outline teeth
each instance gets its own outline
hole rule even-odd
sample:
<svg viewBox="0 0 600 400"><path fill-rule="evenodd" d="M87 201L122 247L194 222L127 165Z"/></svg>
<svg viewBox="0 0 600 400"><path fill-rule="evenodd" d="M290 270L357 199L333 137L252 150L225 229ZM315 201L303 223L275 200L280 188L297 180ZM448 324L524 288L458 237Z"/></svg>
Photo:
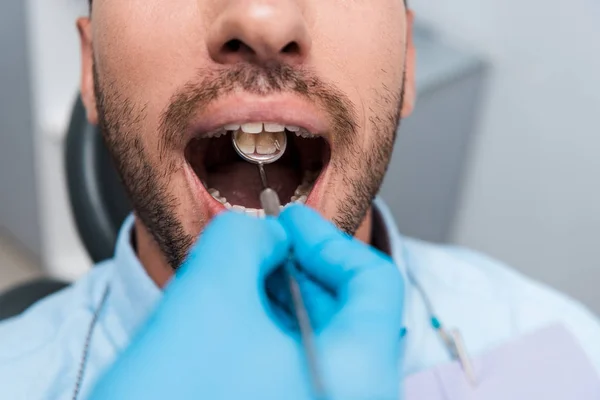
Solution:
<svg viewBox="0 0 600 400"><path fill-rule="evenodd" d="M213 197L224 205L226 209L230 210L234 212L241 213L255 217L264 218L265 214L264 210L260 209L246 208L242 206L238 205L233 205L227 201L226 197L220 197L220 192L213 188L209 188L208 191ZM283 209L283 205L281 208Z"/></svg>
<svg viewBox="0 0 600 400"><path fill-rule="evenodd" d="M250 134L240 133L238 131L236 138L237 144L241 151L247 154L252 154L255 152L256 144L255 136Z"/></svg>
<svg viewBox="0 0 600 400"><path fill-rule="evenodd" d="M282 143L285 139L285 132L280 132L270 133L264 132L259 135L243 133L239 131L235 133L237 144L242 152L250 155L256 153L263 155L273 154L281 149L280 143Z"/></svg>
<svg viewBox="0 0 600 400"><path fill-rule="evenodd" d="M296 136L304 138L317 138L318 136L312 134L305 129L297 126L289 125L284 125L277 123L272 123L252 122L254 123L232 124L225 125L222 129L211 132L205 135L208 138L217 138L225 135L229 132L242 132L248 134L256 135L264 132L271 133L285 133L285 131L291 132L296 134Z"/></svg>
<svg viewBox="0 0 600 400"><path fill-rule="evenodd" d="M205 136L208 138L217 138L227 134L227 131L225 130L220 130L216 131L210 132Z"/></svg>
<svg viewBox="0 0 600 400"><path fill-rule="evenodd" d="M307 198L311 191L320 172L316 171L305 171L304 174L302 183L296 188L294 195L290 198L291 203L306 203Z"/></svg>
<svg viewBox="0 0 600 400"><path fill-rule="evenodd" d="M264 126L264 131L267 132L275 133L276 132L284 132L286 126L274 123L265 123Z"/></svg>
<svg viewBox="0 0 600 400"><path fill-rule="evenodd" d="M296 136L304 138L317 138L318 136L312 134L306 130L302 128L298 127L286 127L287 130L291 132L295 133Z"/></svg>
<svg viewBox="0 0 600 400"><path fill-rule="evenodd" d="M292 196L291 201L291 203L294 203L305 204L307 200L307 196L306 195L298 196L294 195L296 196Z"/></svg>
<svg viewBox="0 0 600 400"><path fill-rule="evenodd" d="M223 204L225 208L231 211L248 215L253 217L264 218L266 214L264 210L262 209L246 208L242 206L238 205L233 205L227 201L224 197L219 197L214 195L213 193L220 193L214 189L210 189L209 193ZM306 194L301 196L293 196L292 201L284 206L280 206L280 211L287 207L293 203L306 203L307 199Z"/></svg>
<svg viewBox="0 0 600 400"><path fill-rule="evenodd" d="M241 129L244 133L253 134L258 134L262 132L263 130L263 123L246 123L241 125Z"/></svg>
<svg viewBox="0 0 600 400"><path fill-rule="evenodd" d="M209 188L207 189L210 195L222 204L225 204L227 201L225 197L221 197L219 191L213 188Z"/></svg>
<svg viewBox="0 0 600 400"><path fill-rule="evenodd" d="M260 209L261 210L250 208L246 208L242 206L236 205L232 205L229 209L234 212L244 214L255 217L265 217L265 213L264 210Z"/></svg>
<svg viewBox="0 0 600 400"><path fill-rule="evenodd" d="M273 123L251 122L253 123L233 124L226 125L221 129L207 134L208 138L216 137L220 137L227 134L229 132L237 132L241 130L243 133L255 135L266 132L269 133L285 133L285 131L291 132L302 138L315 138L319 136L312 134L305 129L298 126L288 125L284 125L277 123Z"/></svg>
<svg viewBox="0 0 600 400"><path fill-rule="evenodd" d="M299 130L294 132L296 135L296 136L304 138L315 138L319 136L317 136L312 134L305 130L306 129L299 128Z"/></svg>
<svg viewBox="0 0 600 400"><path fill-rule="evenodd" d="M280 148L279 143L283 142L285 133L281 132L276 133L264 133L260 135L255 138L256 152L259 154L267 155L276 153Z"/></svg>
<svg viewBox="0 0 600 400"><path fill-rule="evenodd" d="M229 124L231 125L227 125L223 128L227 131L236 131L240 129L241 125L237 124Z"/></svg>
<svg viewBox="0 0 600 400"><path fill-rule="evenodd" d="M307 196L306 195L302 195L304 196L301 196L295 201L296 203L305 204L307 200Z"/></svg>
<svg viewBox="0 0 600 400"><path fill-rule="evenodd" d="M300 203L305 204L310 193L319 174L319 171L305 171L302 183L298 186L290 200L289 204L294 203ZM208 193L227 208L233 211L257 217L264 217L265 215L264 210L248 208L238 205L233 205L228 202L226 198L222 196L218 190L213 188L207 188Z"/></svg>
<svg viewBox="0 0 600 400"><path fill-rule="evenodd" d="M295 196L299 196L306 195L309 193L312 186L310 183L306 182L304 182L297 188L294 194Z"/></svg>

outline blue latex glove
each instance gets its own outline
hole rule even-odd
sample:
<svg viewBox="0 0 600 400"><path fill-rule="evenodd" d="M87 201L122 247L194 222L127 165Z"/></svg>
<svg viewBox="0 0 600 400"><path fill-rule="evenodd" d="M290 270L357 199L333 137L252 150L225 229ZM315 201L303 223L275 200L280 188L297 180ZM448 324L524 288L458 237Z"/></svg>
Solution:
<svg viewBox="0 0 600 400"><path fill-rule="evenodd" d="M317 316L318 327L315 336L319 363L329 397L333 400L396 399L399 394L399 355L402 314L403 286L400 274L390 260L363 244L345 235L308 208L298 206L286 209L278 220L270 218L262 220L235 214L223 214L211 223L181 269L165 291L164 297L157 309L129 346L97 384L91 396L93 400L214 399L311 400L311 389L299 336L286 319L286 299L276 294L282 291L273 286L274 296L267 295L265 282L286 259L292 247L304 273L303 291L313 296L306 301L312 317ZM278 285L275 278L270 286ZM272 302L279 297L282 302Z"/></svg>

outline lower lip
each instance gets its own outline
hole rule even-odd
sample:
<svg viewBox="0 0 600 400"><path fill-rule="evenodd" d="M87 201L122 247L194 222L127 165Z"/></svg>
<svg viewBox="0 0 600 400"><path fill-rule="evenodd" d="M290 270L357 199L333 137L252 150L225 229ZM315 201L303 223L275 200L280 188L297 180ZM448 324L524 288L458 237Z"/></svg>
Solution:
<svg viewBox="0 0 600 400"><path fill-rule="evenodd" d="M190 165L186 162L186 167L184 168L187 178L190 182L190 187L192 187L195 192L197 198L203 199L208 206L209 216L211 219L217 215L228 210L225 206L210 195L195 173ZM321 191L321 185L326 174L328 165L325 165L315 183L307 199L306 204L308 206L316 209L319 202Z"/></svg>

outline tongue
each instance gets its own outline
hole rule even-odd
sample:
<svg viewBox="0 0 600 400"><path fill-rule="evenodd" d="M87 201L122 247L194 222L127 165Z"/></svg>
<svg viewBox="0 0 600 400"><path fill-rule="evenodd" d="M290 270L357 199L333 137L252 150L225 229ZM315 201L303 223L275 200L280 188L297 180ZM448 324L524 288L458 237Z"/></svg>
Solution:
<svg viewBox="0 0 600 400"><path fill-rule="evenodd" d="M260 193L263 189L257 166L244 161L238 161L213 167L207 174L207 187L215 189L219 191L221 197L225 197L230 204L243 206L247 208L253 208L258 209L262 208L259 199ZM269 186L277 192L283 205L288 203L301 182L301 178L298 171L291 166L276 163L265 166L266 173Z"/></svg>

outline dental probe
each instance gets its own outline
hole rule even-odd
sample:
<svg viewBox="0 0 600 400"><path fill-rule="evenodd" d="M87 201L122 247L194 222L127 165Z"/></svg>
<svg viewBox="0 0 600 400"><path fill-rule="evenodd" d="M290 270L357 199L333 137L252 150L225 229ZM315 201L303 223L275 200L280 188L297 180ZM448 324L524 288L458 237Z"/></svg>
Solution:
<svg viewBox="0 0 600 400"><path fill-rule="evenodd" d="M313 339L313 332L309 317L296 277L297 268L291 254L290 254L284 267L287 274L289 288L292 296L292 300L301 335L301 340L304 348L312 383L314 394L317 399L326 399L325 395L324 386L319 373L315 347ZM263 163L257 163L263 186L263 190L260 195L260 201L266 215L277 217L280 212L280 201L276 192L268 186Z"/></svg>
<svg viewBox="0 0 600 400"><path fill-rule="evenodd" d="M314 397L318 400L326 400L326 395L323 383L319 371L314 340L314 333L296 276L297 267L293 257L290 253L283 267L286 274L293 305L301 336L301 341L308 366ZM260 195L261 205L266 215L276 217L280 215L281 205L279 197L275 190L269 187L264 165L272 163L280 159L283 155L287 146L287 135L273 135L273 146L275 151L270 154L258 154L254 150L250 153L246 152L238 142L242 134L238 133L232 135L232 141L234 149L244 160L257 165L263 189Z"/></svg>

